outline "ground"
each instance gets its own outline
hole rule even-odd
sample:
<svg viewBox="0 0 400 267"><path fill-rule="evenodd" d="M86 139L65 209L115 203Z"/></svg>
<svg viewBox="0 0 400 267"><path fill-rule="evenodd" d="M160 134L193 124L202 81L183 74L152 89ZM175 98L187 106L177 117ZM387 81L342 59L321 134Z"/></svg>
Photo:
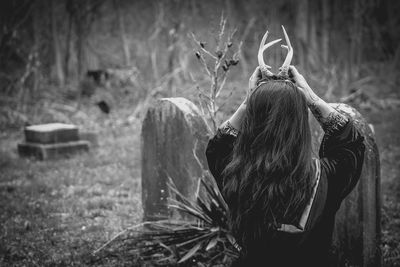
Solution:
<svg viewBox="0 0 400 267"><path fill-rule="evenodd" d="M110 129L105 128L99 132L100 145L89 153L62 160L44 162L19 158L16 151L17 143L23 139L22 133L18 131L1 132L0 141L0 254L0 266L79 266L92 265L90 254L123 229L141 221L142 213L141 200L140 163L140 128L137 120L129 124ZM400 204L400 117L400 109L384 110L362 112L375 127L381 159L382 175L382 246L384 257L384 266L400 266Z"/></svg>
<svg viewBox="0 0 400 267"><path fill-rule="evenodd" d="M17 158L16 146L23 138L20 133L9 133L1 139L0 169L0 222L1 226L0 233L1 238L0 249L0 266L81 266L88 263L90 253L123 229L140 221L142 216L141 201L139 132L137 127L122 127L112 133L106 130L99 133L100 145L87 154L82 154L70 159L44 162Z"/></svg>

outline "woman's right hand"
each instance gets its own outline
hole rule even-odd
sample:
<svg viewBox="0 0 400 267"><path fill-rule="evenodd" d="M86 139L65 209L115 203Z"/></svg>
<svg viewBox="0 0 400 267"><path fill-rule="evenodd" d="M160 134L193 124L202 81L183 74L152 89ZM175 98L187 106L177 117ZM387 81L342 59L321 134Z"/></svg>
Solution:
<svg viewBox="0 0 400 267"><path fill-rule="evenodd" d="M308 104L310 104L318 100L319 98L310 87L305 79L303 75L300 74L296 68L292 65L290 65L289 70L289 76L295 81L295 85L303 92L306 98Z"/></svg>
<svg viewBox="0 0 400 267"><path fill-rule="evenodd" d="M332 127L332 123L336 124L340 122L340 123L344 123L347 121L346 117L338 112L331 106L322 99L317 96L310 87L303 76L297 70L294 66L289 66L289 77L295 81L295 85L304 93L308 106L314 116L318 121L321 125L323 129L327 132L331 131Z"/></svg>

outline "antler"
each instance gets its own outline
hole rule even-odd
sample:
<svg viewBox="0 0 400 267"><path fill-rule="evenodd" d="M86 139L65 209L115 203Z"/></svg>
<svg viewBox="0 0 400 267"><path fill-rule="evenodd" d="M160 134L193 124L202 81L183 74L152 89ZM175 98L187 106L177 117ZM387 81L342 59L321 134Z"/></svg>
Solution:
<svg viewBox="0 0 400 267"><path fill-rule="evenodd" d="M264 51L271 46L281 41L281 39L278 39L265 44L265 42L268 36L268 32L267 30L263 37L261 42L260 45L258 53L258 61L261 72L263 78L267 76L272 76L273 74L269 69L272 67L264 63L263 55Z"/></svg>
<svg viewBox="0 0 400 267"><path fill-rule="evenodd" d="M293 56L293 49L290 42L289 38L283 25L282 24L282 29L285 37L286 43L288 45L280 45L284 48L288 50L288 52L285 60L278 75L279 76L288 76L288 72Z"/></svg>

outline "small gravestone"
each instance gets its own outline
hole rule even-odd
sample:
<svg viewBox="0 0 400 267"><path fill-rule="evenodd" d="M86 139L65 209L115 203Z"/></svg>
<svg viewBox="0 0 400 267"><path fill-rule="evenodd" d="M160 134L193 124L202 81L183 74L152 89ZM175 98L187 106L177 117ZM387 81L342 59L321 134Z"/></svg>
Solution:
<svg viewBox="0 0 400 267"><path fill-rule="evenodd" d="M167 182L169 177L173 180L178 190L184 195L190 199L194 200L199 177L201 177L204 168L208 168L204 152L209 137L207 127L196 106L191 102L183 98L166 98L160 100L152 107L150 107L143 122L141 138L142 164L142 195L144 215L144 220L150 220L168 217L171 214L167 208L168 200L168 189Z"/></svg>
<svg viewBox="0 0 400 267"><path fill-rule="evenodd" d="M44 124L29 126L25 128L25 142L18 144L18 152L20 156L27 157L35 157L41 160L54 159L74 154L80 152L89 150L89 141L84 140L80 140L77 126L69 124L57 123L51 123L49 124Z"/></svg>
<svg viewBox="0 0 400 267"><path fill-rule="evenodd" d="M26 142L33 143L47 144L60 143L75 141L79 140L79 135L77 126L71 124L55 123L46 124L34 125L26 127L24 131L25 135Z"/></svg>

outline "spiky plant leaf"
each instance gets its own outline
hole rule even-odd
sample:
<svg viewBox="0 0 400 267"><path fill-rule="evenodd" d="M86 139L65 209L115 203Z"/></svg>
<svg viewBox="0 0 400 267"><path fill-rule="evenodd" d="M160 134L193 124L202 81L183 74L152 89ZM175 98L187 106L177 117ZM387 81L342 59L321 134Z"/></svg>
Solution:
<svg viewBox="0 0 400 267"><path fill-rule="evenodd" d="M216 237L212 239L208 244L206 248L206 252L207 251L215 247L215 246L218 242L218 237Z"/></svg>
<svg viewBox="0 0 400 267"><path fill-rule="evenodd" d="M203 243L200 243L196 245L185 254L178 262L179 263L181 263L185 261L194 256L195 253L201 248L202 244Z"/></svg>
<svg viewBox="0 0 400 267"><path fill-rule="evenodd" d="M189 259L197 260L196 262L205 266L223 265L222 261L226 261L226 258L231 259L238 257L239 253L235 245L235 240L229 233L227 221L228 207L213 178L207 171L200 179L201 188L202 192L197 193L194 201L183 195L177 188L172 179L169 179L168 184L170 189L169 208L180 212L189 215L190 218L175 220L162 220L150 222L146 222L125 231L126 237L120 234L115 238L104 245L101 249L108 245L108 257L114 257L118 256L137 261L142 265L159 266L173 266L182 264L186 264Z"/></svg>

